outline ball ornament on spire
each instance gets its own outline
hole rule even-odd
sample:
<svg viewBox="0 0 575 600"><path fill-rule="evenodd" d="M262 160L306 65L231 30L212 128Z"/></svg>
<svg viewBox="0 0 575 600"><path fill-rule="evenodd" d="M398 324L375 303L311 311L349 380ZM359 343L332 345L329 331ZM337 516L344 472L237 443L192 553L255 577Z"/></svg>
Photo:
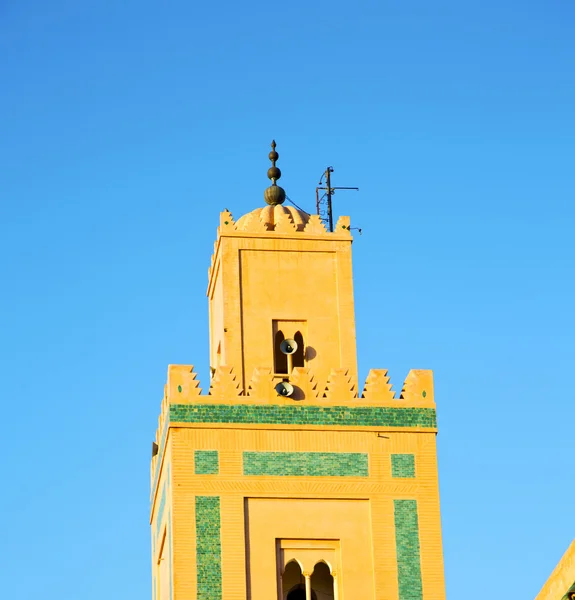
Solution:
<svg viewBox="0 0 575 600"><path fill-rule="evenodd" d="M279 155L275 149L277 147L274 139L271 144L272 150L269 154L269 158L273 165L268 170L267 175L273 184L264 191L264 196L265 202L269 205L275 205L282 204L285 200L286 196L285 191L281 187L277 185L277 181L281 176L281 171L276 165Z"/></svg>

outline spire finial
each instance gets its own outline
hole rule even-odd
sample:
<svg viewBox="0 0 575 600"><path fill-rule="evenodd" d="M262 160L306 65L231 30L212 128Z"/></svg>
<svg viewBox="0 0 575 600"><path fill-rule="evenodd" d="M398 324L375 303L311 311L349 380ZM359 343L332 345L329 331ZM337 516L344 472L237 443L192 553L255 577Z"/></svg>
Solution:
<svg viewBox="0 0 575 600"><path fill-rule="evenodd" d="M281 178L281 170L275 165L280 155L275 151L276 145L275 140L272 140L271 146L272 150L269 154L269 158L273 165L268 170L267 175L273 184L264 191L264 198L267 204L274 205L282 204L285 200L285 191L281 187L277 185L277 180Z"/></svg>

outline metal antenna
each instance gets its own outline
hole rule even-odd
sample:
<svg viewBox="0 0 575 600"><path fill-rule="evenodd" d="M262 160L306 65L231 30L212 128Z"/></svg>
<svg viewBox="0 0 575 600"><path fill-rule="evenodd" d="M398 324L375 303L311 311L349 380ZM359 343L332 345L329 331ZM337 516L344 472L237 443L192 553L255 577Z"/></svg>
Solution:
<svg viewBox="0 0 575 600"><path fill-rule="evenodd" d="M317 213L322 221L328 228L331 233L333 230L332 196L335 192L335 190L359 190L359 187L331 187L331 175L334 171L333 167L329 166L323 174L316 189L316 205ZM319 190L325 190L325 192L320 198ZM325 186L322 187L324 178L325 176Z"/></svg>

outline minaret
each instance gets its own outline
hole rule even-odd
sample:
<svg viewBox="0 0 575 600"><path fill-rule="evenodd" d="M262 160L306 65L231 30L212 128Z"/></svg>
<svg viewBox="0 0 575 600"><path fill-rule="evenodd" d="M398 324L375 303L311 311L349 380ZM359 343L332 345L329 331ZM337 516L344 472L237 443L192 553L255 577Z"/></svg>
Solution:
<svg viewBox="0 0 575 600"><path fill-rule="evenodd" d="M229 210L222 211L208 278L211 378L208 394L203 394L191 365L170 365L151 463L151 514L154 600L332 600L441 600L445 599L435 438L437 430L431 371L411 370L399 395L393 393L386 370L371 369L363 388L358 385L349 217L340 217L332 233L327 231L319 217L285 205L285 192L277 183L281 175L274 141L267 175L272 183L264 192L265 205L235 220Z"/></svg>
<svg viewBox="0 0 575 600"><path fill-rule="evenodd" d="M282 173L276 165L279 156L272 141L272 150L269 155L272 164L267 173L273 184L264 191L266 206L256 209L234 222L232 215L226 211L222 214L209 275L208 296L209 300L211 365L215 369L225 365L231 370L242 392L247 392L255 372L271 368L275 376L286 375L287 362L279 347L282 339L299 339L299 350L294 357L294 366L313 371L313 384L325 388L331 369L344 369L355 387L357 379L357 368L351 258L351 238L348 218L342 216L333 233L328 234L318 215L310 215L285 204L285 191L276 184Z"/></svg>

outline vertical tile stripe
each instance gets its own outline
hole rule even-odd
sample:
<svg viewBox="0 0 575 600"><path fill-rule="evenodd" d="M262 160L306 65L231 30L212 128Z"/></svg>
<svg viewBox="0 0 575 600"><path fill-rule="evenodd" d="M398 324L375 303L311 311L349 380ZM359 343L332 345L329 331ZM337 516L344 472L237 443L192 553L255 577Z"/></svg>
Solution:
<svg viewBox="0 0 575 600"><path fill-rule="evenodd" d="M196 552L197 574L197 600L222 600L221 540L220 531L220 498L216 496L197 496L196 501Z"/></svg>
<svg viewBox="0 0 575 600"><path fill-rule="evenodd" d="M423 600L418 523L417 504L415 500L394 500L395 529L398 575L399 600Z"/></svg>

